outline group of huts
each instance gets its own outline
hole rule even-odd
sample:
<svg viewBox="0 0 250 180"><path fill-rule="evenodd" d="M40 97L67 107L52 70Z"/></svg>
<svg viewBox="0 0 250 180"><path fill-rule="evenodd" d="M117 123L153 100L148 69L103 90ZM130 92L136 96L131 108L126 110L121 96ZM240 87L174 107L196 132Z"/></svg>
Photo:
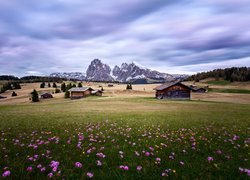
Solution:
<svg viewBox="0 0 250 180"><path fill-rule="evenodd" d="M202 88L198 88L198 87L194 85L188 86L180 82L167 82L153 89L157 92L155 92L155 98L160 99L170 99L189 100L191 97L191 92L203 93L207 92L207 87ZM77 99L87 97L93 95L98 96L102 96L103 91L99 90L92 89L91 87L74 87L70 89L69 88L70 98L73 99ZM52 94L48 93L41 94L41 99L53 98Z"/></svg>
<svg viewBox="0 0 250 180"><path fill-rule="evenodd" d="M91 87L74 87L68 90L70 94L70 98L73 99L77 99L82 98L93 95L94 96L102 96L103 92L104 91L92 89ZM40 98L43 99L53 98L53 95L51 93L47 92L44 93L40 95Z"/></svg>

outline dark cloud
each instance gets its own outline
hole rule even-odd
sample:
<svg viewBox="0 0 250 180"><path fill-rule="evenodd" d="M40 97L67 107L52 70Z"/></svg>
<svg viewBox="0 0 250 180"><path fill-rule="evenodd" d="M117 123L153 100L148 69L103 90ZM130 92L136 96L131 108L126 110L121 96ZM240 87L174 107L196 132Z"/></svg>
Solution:
<svg viewBox="0 0 250 180"><path fill-rule="evenodd" d="M149 66L164 71L168 71L170 66L178 72L186 72L197 71L198 64L208 67L214 67L214 63L231 62L226 64L230 65L242 62L242 66L250 66L247 60L250 55L250 24L250 0L240 0L236 1L230 0L207 0L201 1L195 0L191 1L183 0L177 2L173 1L151 0L147 1L139 0L126 0L119 1L115 0L105 1L101 0L91 1L74 0L70 1L64 0L51 1L47 0L13 0L1 2L0 11L0 63L1 67L0 74L13 72L24 75L26 73L48 74L54 71L84 71L91 60L97 57L112 65L119 64L121 60L130 62L134 60L145 66Z"/></svg>

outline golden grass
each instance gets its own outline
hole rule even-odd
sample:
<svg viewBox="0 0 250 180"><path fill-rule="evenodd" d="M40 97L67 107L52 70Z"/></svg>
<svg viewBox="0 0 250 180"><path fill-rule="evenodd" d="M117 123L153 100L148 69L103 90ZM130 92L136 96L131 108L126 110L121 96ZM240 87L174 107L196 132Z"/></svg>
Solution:
<svg viewBox="0 0 250 180"><path fill-rule="evenodd" d="M92 82L88 83L84 82L82 86L90 86L95 89L101 89L100 85L104 88L104 92L103 97L105 99L109 98L111 102L117 99L123 99L123 101L127 101L129 99L136 97L143 97L147 98L155 96L155 91L152 89L160 84L149 84L133 85L133 90L126 90L126 84L114 84L114 87L108 87L108 83L94 83ZM21 85L22 89L14 91L19 95L16 97L11 97L12 91L7 91L0 96L8 97L4 99L0 99L0 105L17 104L30 104L30 93L35 89L40 93L49 91L50 93L56 89L52 88L46 88L40 89L40 83L26 83ZM250 94L217 93L213 92L207 93L192 93L191 98L193 100L208 101L233 103L250 104ZM41 103L61 103L69 101L64 99L64 93L59 93L57 94L53 94L54 98L53 99L41 100L40 104ZM246 83L235 83L225 86L220 86L220 88L230 88L250 89L250 84ZM146 105L140 108L146 111L149 109ZM205 86L205 83L198 83L197 86ZM92 97L88 103L90 104L95 101ZM117 105L124 105L124 109L129 108L121 102L118 103L122 103ZM212 88L216 88L219 86L212 85L208 86ZM185 82L185 84L189 85L193 82ZM77 100L80 101L84 101L87 99ZM115 111L115 107L116 108L116 104L113 105ZM105 105L101 108L105 109ZM154 108L155 107L149 107Z"/></svg>

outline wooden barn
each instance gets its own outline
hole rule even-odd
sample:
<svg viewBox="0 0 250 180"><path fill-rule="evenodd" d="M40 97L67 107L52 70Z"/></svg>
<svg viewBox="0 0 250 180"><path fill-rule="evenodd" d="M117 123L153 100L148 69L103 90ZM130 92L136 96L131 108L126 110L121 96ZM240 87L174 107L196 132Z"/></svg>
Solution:
<svg viewBox="0 0 250 180"><path fill-rule="evenodd" d="M104 93L100 90L94 90L90 93L93 95L98 96L102 96L102 93Z"/></svg>
<svg viewBox="0 0 250 180"><path fill-rule="evenodd" d="M193 92L202 93L206 93L208 90L206 88L200 87L196 87L198 86L194 87L190 86L190 87L192 91Z"/></svg>
<svg viewBox="0 0 250 180"><path fill-rule="evenodd" d="M90 93L94 90L92 88L88 87L76 87L69 89L71 99L83 98L88 96L92 94Z"/></svg>
<svg viewBox="0 0 250 180"><path fill-rule="evenodd" d="M40 95L40 98L43 99L53 98L52 94L50 93L44 93Z"/></svg>
<svg viewBox="0 0 250 180"><path fill-rule="evenodd" d="M173 99L186 100L190 100L191 94L191 88L185 85L180 82L167 82L153 89L157 91L156 92L155 97L159 99Z"/></svg>

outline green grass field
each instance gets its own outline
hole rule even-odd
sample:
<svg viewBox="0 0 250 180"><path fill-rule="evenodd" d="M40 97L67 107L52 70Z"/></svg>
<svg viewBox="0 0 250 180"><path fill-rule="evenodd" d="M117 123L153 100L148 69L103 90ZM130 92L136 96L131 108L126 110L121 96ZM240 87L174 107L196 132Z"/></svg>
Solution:
<svg viewBox="0 0 250 180"><path fill-rule="evenodd" d="M246 94L250 94L250 90L244 89L229 89L215 88L209 88L209 92L213 92L224 93L235 93Z"/></svg>
<svg viewBox="0 0 250 180"><path fill-rule="evenodd" d="M222 80L213 80L205 82L210 85L229 85L230 83L230 81Z"/></svg>
<svg viewBox="0 0 250 180"><path fill-rule="evenodd" d="M167 177L173 179L247 179L250 167L249 160L249 145L250 105L193 101L163 101L150 98L123 98L91 97L86 99L76 100L60 100L46 101L24 105L18 105L0 106L0 116L1 142L0 171L2 175L10 173L9 178L14 179L45 179L49 177L61 179L85 179L93 177L93 179L159 179Z"/></svg>

